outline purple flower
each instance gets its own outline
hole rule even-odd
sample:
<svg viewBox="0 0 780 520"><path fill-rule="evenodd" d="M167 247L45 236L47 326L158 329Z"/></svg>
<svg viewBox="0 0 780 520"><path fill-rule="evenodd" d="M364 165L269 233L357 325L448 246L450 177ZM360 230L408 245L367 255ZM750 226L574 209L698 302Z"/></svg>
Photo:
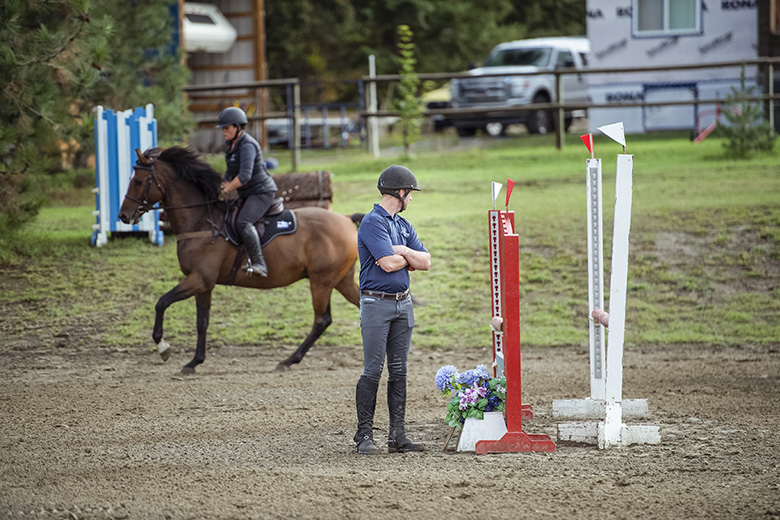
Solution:
<svg viewBox="0 0 780 520"><path fill-rule="evenodd" d="M506 395L506 378L493 378L485 365L478 365L476 368L460 374L454 366L447 365L440 368L436 375L436 385L443 395L451 396L447 409L445 420L451 427L458 427L465 423L466 417L482 415L474 412L475 410L479 412L504 411Z"/></svg>
<svg viewBox="0 0 780 520"><path fill-rule="evenodd" d="M475 386L462 389L458 394L459 399L460 398L459 407L462 411L471 405L476 404L478 400L486 395L487 391L485 388L475 385Z"/></svg>

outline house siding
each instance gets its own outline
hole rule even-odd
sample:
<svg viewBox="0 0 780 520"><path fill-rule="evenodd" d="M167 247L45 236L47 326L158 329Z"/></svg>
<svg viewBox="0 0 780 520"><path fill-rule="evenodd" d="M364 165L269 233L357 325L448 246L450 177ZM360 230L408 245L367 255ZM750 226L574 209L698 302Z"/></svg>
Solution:
<svg viewBox="0 0 780 520"><path fill-rule="evenodd" d="M587 33L591 43L591 55L590 66L594 68L615 68L674 66L756 59L758 55L758 0L703 0L701 6L701 29L695 34L672 36L647 36L633 33L632 24L632 1L616 6L613 0L589 0L587 7ZM593 75L589 76L589 94L593 103L635 102L644 100L650 102L725 98L732 86L739 86L740 67L680 71ZM691 129L712 123L716 106L701 104L697 109L694 105L597 109L589 110L589 129L593 131L600 126L622 120L626 133L639 133L656 130ZM746 69L749 84L756 84L756 71L754 67Z"/></svg>

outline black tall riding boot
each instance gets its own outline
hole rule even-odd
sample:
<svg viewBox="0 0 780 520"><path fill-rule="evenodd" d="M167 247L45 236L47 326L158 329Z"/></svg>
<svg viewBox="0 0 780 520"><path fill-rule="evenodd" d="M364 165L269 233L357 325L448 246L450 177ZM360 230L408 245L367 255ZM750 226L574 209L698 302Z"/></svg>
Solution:
<svg viewBox="0 0 780 520"><path fill-rule="evenodd" d="M373 421L375 410L378 383L373 382L361 375L356 387L357 432L354 437L354 440L357 444L358 453L368 455L375 453L377 448L373 441Z"/></svg>
<svg viewBox="0 0 780 520"><path fill-rule="evenodd" d="M240 231L243 242L250 258L251 265L244 268L247 272L267 278L268 272L267 267L262 253L262 249L260 243L260 238L256 229L253 224L247 224Z"/></svg>
<svg viewBox="0 0 780 520"><path fill-rule="evenodd" d="M407 390L406 378L395 381L388 381L387 386L387 394L390 423L388 438L388 452L393 453L416 452L423 451L423 446L414 443L406 436L405 429L405 414Z"/></svg>

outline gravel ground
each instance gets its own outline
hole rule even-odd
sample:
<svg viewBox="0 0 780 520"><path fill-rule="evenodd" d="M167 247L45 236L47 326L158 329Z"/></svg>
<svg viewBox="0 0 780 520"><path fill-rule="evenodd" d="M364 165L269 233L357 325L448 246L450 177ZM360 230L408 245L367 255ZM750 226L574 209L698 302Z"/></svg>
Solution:
<svg viewBox="0 0 780 520"><path fill-rule="evenodd" d="M257 518L471 518L483 514L495 518L780 518L780 348L745 346L734 350L704 345L661 348L628 345L625 354L624 397L647 399L652 415L643 422L660 426L661 444L599 451L595 446L558 446L557 452L479 455L455 452L455 441L441 451L449 429L443 420L447 400L436 392L432 377L441 365L454 364L463 370L489 361L490 351L481 347L455 351L431 350L415 345L411 354L407 421L409 436L425 445L426 453L360 456L354 452L354 386L361 369L360 347L314 347L302 364L284 373L272 371L294 347L242 346L213 348L195 376L183 377L177 373L193 352L177 347L167 365L141 345L136 351L109 351L99 345L70 345L67 337L39 338L40 345L7 337L0 379L0 518L120 519ZM523 423L526 432L556 435L557 421L551 417L552 400L587 397L589 390L586 347L563 346L555 348L526 347L523 352L523 401L534 406L535 419ZM381 384L374 438L383 440L387 426L384 388Z"/></svg>

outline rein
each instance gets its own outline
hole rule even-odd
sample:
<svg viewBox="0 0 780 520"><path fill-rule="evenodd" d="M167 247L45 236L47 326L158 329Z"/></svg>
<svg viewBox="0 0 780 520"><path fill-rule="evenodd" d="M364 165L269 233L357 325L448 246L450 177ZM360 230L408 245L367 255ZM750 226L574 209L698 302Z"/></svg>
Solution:
<svg viewBox="0 0 780 520"><path fill-rule="evenodd" d="M140 205L136 210L142 215L151 210L162 210L166 211L178 209L184 209L210 205L218 201L218 199L185 205L175 206L150 206L148 199L149 193L153 180L161 194L165 195L162 187L154 174L154 159L153 157L150 165L137 164L134 168L149 171L149 175L147 179L147 183L144 189L142 201L134 198L126 194L125 198Z"/></svg>
<svg viewBox="0 0 780 520"><path fill-rule="evenodd" d="M137 212L142 215L151 210L161 210L166 211L198 207L207 206L209 216L207 220L212 229L208 231L187 232L177 235L177 240L182 240L190 238L212 238L212 244L218 235L219 231L212 217L211 207L213 203L217 203L219 199L178 206L151 206L148 199L150 190L153 182L155 183L162 197L164 198L164 190L154 174L155 158L152 156L150 165L140 164L136 164L135 169L145 170L149 172L142 196L143 200L136 199L126 194L127 199L138 204Z"/></svg>

